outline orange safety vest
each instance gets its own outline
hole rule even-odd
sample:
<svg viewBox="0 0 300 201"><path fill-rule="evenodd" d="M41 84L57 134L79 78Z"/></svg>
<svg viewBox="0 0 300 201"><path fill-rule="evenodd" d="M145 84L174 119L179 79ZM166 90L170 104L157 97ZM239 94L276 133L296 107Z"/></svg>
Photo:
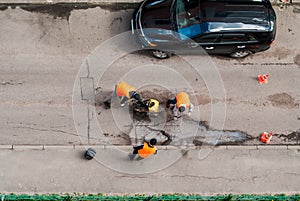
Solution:
<svg viewBox="0 0 300 201"><path fill-rule="evenodd" d="M188 109L190 106L190 102L188 94L184 92L179 92L176 97L176 102L177 100L176 105L177 109L178 108L182 105L185 105Z"/></svg>
<svg viewBox="0 0 300 201"><path fill-rule="evenodd" d="M146 158L155 153L157 149L156 146L152 147L149 147L148 143L146 142L144 142L144 145L142 149L138 150L138 153L141 158Z"/></svg>
<svg viewBox="0 0 300 201"><path fill-rule="evenodd" d="M127 84L127 83L123 81L119 83L116 88L116 92L117 96L122 97L122 96L126 96L127 98L131 98L129 92L135 92L136 90L135 88Z"/></svg>

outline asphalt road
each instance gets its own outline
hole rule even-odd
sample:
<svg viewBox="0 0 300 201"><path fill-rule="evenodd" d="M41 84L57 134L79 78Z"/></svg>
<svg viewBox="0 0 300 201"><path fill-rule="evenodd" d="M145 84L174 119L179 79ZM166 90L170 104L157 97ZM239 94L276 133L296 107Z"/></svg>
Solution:
<svg viewBox="0 0 300 201"><path fill-rule="evenodd" d="M94 128L89 128L94 132L84 131L78 134L83 136L79 139L75 125L81 124L73 120L72 105L73 88L76 90L76 77L80 71L80 67L85 65L85 60L97 46L119 34L129 30L130 19L135 3L126 8L122 3L111 6L100 5L89 8L60 9L54 10L48 7L37 8L29 6L4 8L0 12L0 60L1 64L0 73L0 105L1 109L0 118L0 144L68 144L93 143L102 144L106 142L96 137L101 132ZM198 108L201 113L200 120L208 122L212 129L237 130L245 133L252 137L250 144L260 144L257 138L262 131L270 131L275 133L272 144L299 144L300 98L300 84L299 75L300 57L299 44L300 29L296 26L300 20L299 5L292 5L281 11L275 7L278 18L278 31L275 44L270 50L239 60L216 56L211 57L218 71L224 84L225 97L218 97L219 93L212 95L205 84L207 80L212 81L213 77L197 77L190 69L181 67L186 64L181 57L175 56L168 60L159 61L153 58L146 53L140 52L126 55L113 63L110 70L99 80L93 77L93 88L97 89L98 98L102 100L106 98L116 82L136 66L154 65L167 66L180 71L180 74L197 90L191 91L199 102ZM108 112L101 107L91 107L88 115L86 109L82 109L82 127L88 127L91 118L99 121L104 133L109 137L113 144L130 144L129 140L124 135L125 130L111 126ZM270 73L269 83L265 85L259 85L256 80L257 74ZM214 125L214 116L225 116L221 126ZM180 85L170 89L174 93L179 90L189 90ZM226 113L217 109L226 104ZM108 50L107 55L103 54L100 58L107 56L109 52L113 54L115 50ZM85 92L89 87L80 86ZM218 108L212 113L212 107ZM81 85L89 84L88 80Z"/></svg>
<svg viewBox="0 0 300 201"><path fill-rule="evenodd" d="M300 96L299 67L300 63L299 38L299 6L295 5L281 11L276 7L278 19L278 32L275 44L269 51L240 60L235 60L224 57L192 57L175 56L168 60L158 61L142 51L126 55L126 48L135 46L129 37L125 40L115 36L129 30L129 22L132 11L119 4L114 6L105 6L81 9L59 9L28 7L4 8L0 12L0 95L0 191L6 193L60 193L64 192L107 193L195 193L205 194L236 193L283 193L290 194L299 193L299 145L299 128L300 114L299 110ZM127 132L131 133L132 123L129 118L124 118L124 110L105 111L98 103L108 97L116 81L122 78L128 79L128 75L137 84L142 80L151 81L154 86L162 82L159 89L168 86L169 95L180 90L186 90L194 94L193 100L199 103L192 116L193 120L200 114L200 121L206 121L210 129L242 132L252 139L240 144L256 146L239 146L203 147L199 150L187 149L186 144L178 144L174 147L159 147L158 155L143 161L128 161L127 157L130 147L92 146L98 151L95 160L85 161L82 156L87 147L75 146L53 146L58 145L89 143L122 145L131 143ZM289 146L264 146L257 139L260 132L270 130L276 134L270 144L289 144ZM157 89L152 89L147 84L141 88L145 95L155 96L161 100L165 99L166 94ZM259 85L256 80L256 75L269 72L270 76L268 85ZM111 66L100 79L94 74L111 61ZM203 71L199 76L189 64L200 61L198 68ZM212 76L210 68L199 68L205 66L216 67L218 74ZM199 122L186 124L182 121L181 128L190 128ZM109 59L117 55L124 55L114 62ZM178 124L170 122L166 127L177 128ZM132 72L144 77L131 77ZM133 127L140 132L149 132L137 127ZM172 73L165 71L167 67L173 69ZM188 80L191 88L183 84ZM172 79L174 75L184 79ZM214 85L211 89L210 83L222 83ZM151 67L151 72L144 70ZM16 146L23 143L27 146Z"/></svg>

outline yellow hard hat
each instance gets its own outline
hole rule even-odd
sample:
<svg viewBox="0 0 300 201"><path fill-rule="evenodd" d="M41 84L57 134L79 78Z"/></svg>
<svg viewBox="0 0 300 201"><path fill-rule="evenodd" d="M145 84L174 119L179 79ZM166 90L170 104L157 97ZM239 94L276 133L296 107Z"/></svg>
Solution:
<svg viewBox="0 0 300 201"><path fill-rule="evenodd" d="M156 113L159 111L159 102L158 101L154 99L150 99L149 105L148 110L149 108L149 112Z"/></svg>

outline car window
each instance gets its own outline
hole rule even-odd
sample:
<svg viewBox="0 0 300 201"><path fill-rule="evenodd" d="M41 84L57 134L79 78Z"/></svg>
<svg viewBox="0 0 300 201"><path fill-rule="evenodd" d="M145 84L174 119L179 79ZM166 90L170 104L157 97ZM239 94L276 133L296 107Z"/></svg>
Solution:
<svg viewBox="0 0 300 201"><path fill-rule="evenodd" d="M184 0L177 0L176 3L176 9L175 14L176 18L177 30L181 37L179 37L183 40L187 38L191 38L201 33L201 29L200 25L198 12L199 10L199 0L188 0L190 1Z"/></svg>
<svg viewBox="0 0 300 201"><path fill-rule="evenodd" d="M220 41L222 43L237 43L250 42L254 42L258 41L251 35L249 35L241 33L239 34L223 34L223 35Z"/></svg>
<svg viewBox="0 0 300 201"><path fill-rule="evenodd" d="M195 38L194 41L198 43L213 43L217 42L218 38L223 35L221 34L208 34L210 35L206 35Z"/></svg>

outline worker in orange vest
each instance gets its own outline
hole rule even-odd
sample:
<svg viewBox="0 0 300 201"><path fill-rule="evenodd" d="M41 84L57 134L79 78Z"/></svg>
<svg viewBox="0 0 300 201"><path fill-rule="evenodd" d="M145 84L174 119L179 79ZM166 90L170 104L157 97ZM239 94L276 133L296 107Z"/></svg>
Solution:
<svg viewBox="0 0 300 201"><path fill-rule="evenodd" d="M129 157L132 161L138 153L139 158L138 159L138 160L147 158L148 157L154 154L157 154L157 147L155 146L157 142L158 141L154 138L149 141L150 142L144 141L144 143L142 145L136 146L133 147L134 150L133 151L129 156Z"/></svg>
<svg viewBox="0 0 300 201"><path fill-rule="evenodd" d="M117 96L122 99L121 100L120 106L122 107L125 106L125 102L130 99L133 98L139 101L141 101L140 95L136 92L136 89L132 86L123 81L120 82L120 83L116 85L112 95L109 99L104 102L105 108L108 109L111 107L111 102L113 98L113 97Z"/></svg>
<svg viewBox="0 0 300 201"><path fill-rule="evenodd" d="M181 113L182 113L188 109L188 115L190 116L194 106L193 105L190 101L189 96L187 93L183 92L179 92L174 99L171 99L167 101L167 108L171 107L171 109L173 109L174 120L177 120L178 117L177 110Z"/></svg>

